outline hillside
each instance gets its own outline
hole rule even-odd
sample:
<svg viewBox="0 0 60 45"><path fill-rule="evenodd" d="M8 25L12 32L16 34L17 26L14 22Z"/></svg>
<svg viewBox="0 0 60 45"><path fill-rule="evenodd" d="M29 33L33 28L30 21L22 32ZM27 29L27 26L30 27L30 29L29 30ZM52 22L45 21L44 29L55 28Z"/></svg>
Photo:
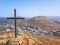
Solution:
<svg viewBox="0 0 60 45"><path fill-rule="evenodd" d="M33 26L34 28L38 28L40 30L44 30L48 31L55 30L60 30L60 25L49 19L44 16L37 16L32 18L26 22L23 23L23 25L29 26Z"/></svg>

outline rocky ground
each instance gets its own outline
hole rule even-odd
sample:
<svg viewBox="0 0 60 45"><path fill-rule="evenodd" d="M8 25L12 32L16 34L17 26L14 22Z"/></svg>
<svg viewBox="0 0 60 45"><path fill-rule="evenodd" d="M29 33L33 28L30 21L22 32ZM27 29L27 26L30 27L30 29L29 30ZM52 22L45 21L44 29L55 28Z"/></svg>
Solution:
<svg viewBox="0 0 60 45"><path fill-rule="evenodd" d="M32 34L41 35L54 36L60 36L60 31L58 30L46 31L40 30L31 26L19 26L21 25L17 26L17 31L20 32L24 32ZM6 24L8 25L3 25L1 26L0 24L0 33L11 32L15 31L14 30L14 26L11 24Z"/></svg>
<svg viewBox="0 0 60 45"><path fill-rule="evenodd" d="M43 36L35 35L24 33L18 32L18 34L17 38L14 38L14 32L6 32L8 33L0 34L0 45L10 45L8 44L13 45L60 45L60 37L58 36L54 37L56 36Z"/></svg>

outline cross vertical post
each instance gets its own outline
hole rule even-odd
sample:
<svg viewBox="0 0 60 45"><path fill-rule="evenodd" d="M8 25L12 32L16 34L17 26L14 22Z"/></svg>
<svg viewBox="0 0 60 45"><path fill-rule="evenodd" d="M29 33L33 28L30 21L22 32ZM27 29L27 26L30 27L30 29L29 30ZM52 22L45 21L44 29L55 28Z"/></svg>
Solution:
<svg viewBox="0 0 60 45"><path fill-rule="evenodd" d="M16 9L14 9L14 13L15 21L15 37L17 37L17 33L16 22Z"/></svg>

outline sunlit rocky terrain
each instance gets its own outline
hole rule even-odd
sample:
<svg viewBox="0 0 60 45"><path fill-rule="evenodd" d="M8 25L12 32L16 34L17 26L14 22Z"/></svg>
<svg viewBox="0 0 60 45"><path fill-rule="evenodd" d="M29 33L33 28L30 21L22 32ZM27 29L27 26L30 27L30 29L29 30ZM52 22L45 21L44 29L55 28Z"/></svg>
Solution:
<svg viewBox="0 0 60 45"><path fill-rule="evenodd" d="M15 21L11 20L5 18L1 18L0 21L0 45L15 45L13 44L18 45L60 45L60 24L44 16L35 16L37 17L30 18L26 18L23 20L17 20L17 30L18 34L17 38L14 38L14 30L15 32L14 27L14 22ZM17 39L16 41L14 40Z"/></svg>
<svg viewBox="0 0 60 45"><path fill-rule="evenodd" d="M1 35L0 33L0 45L10 45L8 44L15 45L13 44L18 45L60 45L60 37L58 36L44 36L40 35L42 36L36 35L35 35L24 33L18 32L18 35L16 39L18 40L14 40L14 33L12 32L8 32ZM11 43L8 42L9 39Z"/></svg>

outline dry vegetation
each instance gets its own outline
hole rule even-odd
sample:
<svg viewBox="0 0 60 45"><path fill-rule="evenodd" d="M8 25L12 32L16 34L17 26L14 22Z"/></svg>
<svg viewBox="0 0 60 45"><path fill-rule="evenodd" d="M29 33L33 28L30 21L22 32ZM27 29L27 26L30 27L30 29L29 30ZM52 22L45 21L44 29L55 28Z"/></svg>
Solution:
<svg viewBox="0 0 60 45"><path fill-rule="evenodd" d="M32 35L32 34L20 33L20 32L18 32L18 39L19 41L18 42L14 42L16 45L19 45L20 44L20 45L60 45L60 37L59 36L58 37L53 36L51 37L51 36L39 36L39 35ZM14 34L13 32L8 32L8 33L0 34L0 45L5 45L8 40L13 38L14 36L13 36ZM13 43L13 42L12 43Z"/></svg>

